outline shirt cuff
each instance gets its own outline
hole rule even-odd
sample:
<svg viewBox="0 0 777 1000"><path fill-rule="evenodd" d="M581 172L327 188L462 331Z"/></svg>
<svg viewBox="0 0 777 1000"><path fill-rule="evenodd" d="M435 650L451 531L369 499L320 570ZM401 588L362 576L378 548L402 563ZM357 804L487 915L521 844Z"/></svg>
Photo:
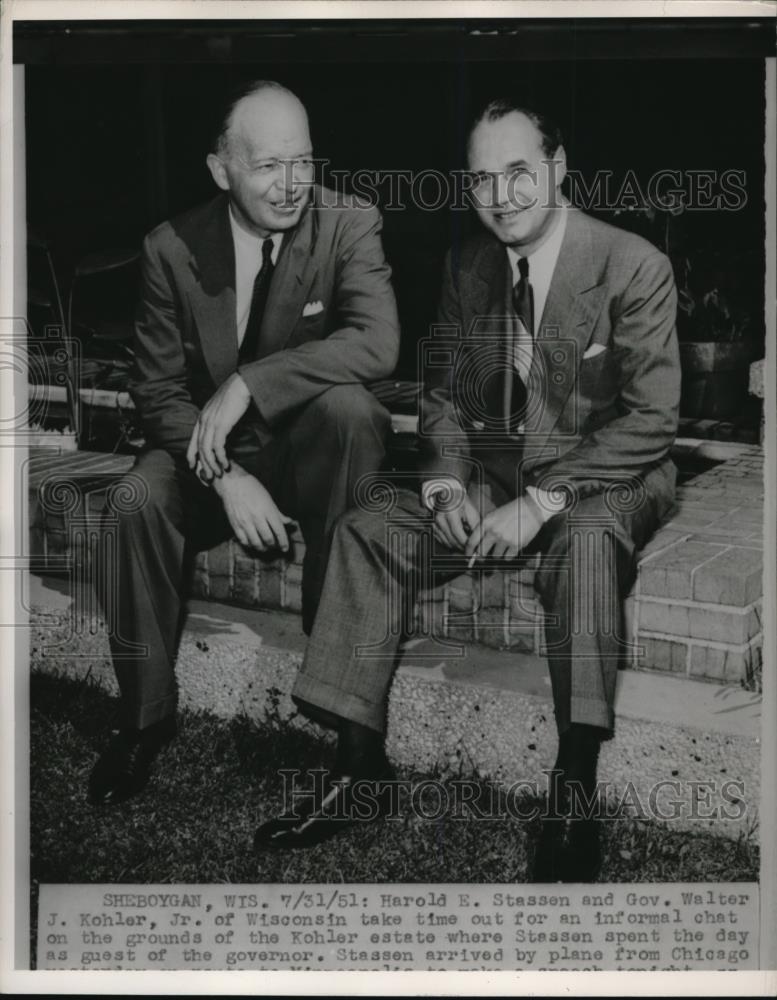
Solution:
<svg viewBox="0 0 777 1000"><path fill-rule="evenodd" d="M454 477L440 477L426 481L422 484L421 493L422 504L430 510L436 509L436 497L442 493L447 504L460 500L466 491L462 483Z"/></svg>
<svg viewBox="0 0 777 1000"><path fill-rule="evenodd" d="M526 493L535 504L541 515L543 523L564 510L569 504L569 496L567 491L562 489L550 490L540 489L533 486L526 486Z"/></svg>

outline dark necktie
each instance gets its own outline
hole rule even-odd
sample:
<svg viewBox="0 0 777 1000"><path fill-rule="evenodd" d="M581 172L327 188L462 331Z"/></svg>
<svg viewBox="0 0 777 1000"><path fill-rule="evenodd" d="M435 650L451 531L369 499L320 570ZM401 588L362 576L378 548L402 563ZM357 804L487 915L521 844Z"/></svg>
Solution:
<svg viewBox="0 0 777 1000"><path fill-rule="evenodd" d="M262 263L254 283L250 307L244 336L239 349L238 362L242 364L256 359L258 351L260 330L274 267L272 260L273 242L271 238L266 238L262 245Z"/></svg>
<svg viewBox="0 0 777 1000"><path fill-rule="evenodd" d="M527 387L514 363L516 359L516 340L510 346L505 394L505 416L507 433L515 433L518 426L524 421L527 401ZM513 303L516 315L522 322L529 336L534 337L533 290L529 280L529 265L527 257L520 257L518 263L520 278L513 288Z"/></svg>

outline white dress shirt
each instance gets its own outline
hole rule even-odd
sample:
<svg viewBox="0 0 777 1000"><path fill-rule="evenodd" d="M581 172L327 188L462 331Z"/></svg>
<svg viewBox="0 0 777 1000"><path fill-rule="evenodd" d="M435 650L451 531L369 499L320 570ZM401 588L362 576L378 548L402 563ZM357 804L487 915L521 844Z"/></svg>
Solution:
<svg viewBox="0 0 777 1000"><path fill-rule="evenodd" d="M567 212L564 208L558 211L559 217L553 230L543 244L527 258L529 266L529 279L533 292L533 303L534 329L523 336L519 333L516 339L516 355L514 363L523 381L527 381L532 362L534 340L540 327L541 320L566 227ZM509 245L506 249L513 274L513 287L520 280L519 263L521 255ZM519 321L521 329L525 330L523 323Z"/></svg>
<svg viewBox="0 0 777 1000"><path fill-rule="evenodd" d="M514 364L523 381L527 382L532 363L534 340L539 329L551 282L566 229L567 212L566 205L559 212L559 217L553 230L540 247L527 257L529 264L529 279L533 293L533 310L534 330L526 332L523 322L519 320L520 329L516 337ZM529 485L525 491L537 505L544 521L563 510L566 502L565 493L541 490ZM454 497L457 492L462 492L459 484L448 477L437 477L422 483L422 502L430 509L434 508L435 498L438 494L452 489ZM509 245L506 249L513 276L513 286L520 280L519 263L521 255Z"/></svg>
<svg viewBox="0 0 777 1000"><path fill-rule="evenodd" d="M265 240L249 232L238 223L230 207L229 216L233 239L235 255L235 281L236 303L237 341L239 348L244 337L248 319L255 280L262 263L262 248ZM276 264L282 240L283 234L279 232L267 237L274 244L271 256L273 264Z"/></svg>

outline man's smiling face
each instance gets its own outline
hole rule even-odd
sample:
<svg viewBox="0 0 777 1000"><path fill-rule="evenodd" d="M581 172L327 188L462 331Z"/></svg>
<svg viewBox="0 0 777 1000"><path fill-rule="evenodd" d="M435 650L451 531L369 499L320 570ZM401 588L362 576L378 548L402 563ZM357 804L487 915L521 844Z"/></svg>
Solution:
<svg viewBox="0 0 777 1000"><path fill-rule="evenodd" d="M495 120L481 120L471 132L468 150L469 166L479 179L473 190L473 203L481 222L503 243L513 247L524 256L532 253L544 240L552 228L561 196L558 190L567 170L563 146L549 155L543 148L543 137L536 125L524 113L513 111Z"/></svg>
<svg viewBox="0 0 777 1000"><path fill-rule="evenodd" d="M229 129L227 148L208 157L208 164L219 187L228 192L237 221L247 230L261 237L294 228L310 198L314 174L312 146L305 109L296 97L284 91L268 89L245 98L235 107Z"/></svg>

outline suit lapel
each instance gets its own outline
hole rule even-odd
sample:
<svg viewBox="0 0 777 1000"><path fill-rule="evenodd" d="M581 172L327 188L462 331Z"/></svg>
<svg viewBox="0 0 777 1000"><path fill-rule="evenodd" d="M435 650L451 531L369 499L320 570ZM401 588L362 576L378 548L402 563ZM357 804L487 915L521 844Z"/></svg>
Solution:
<svg viewBox="0 0 777 1000"><path fill-rule="evenodd" d="M532 413L527 421L527 431L540 448L553 431L576 383L580 364L592 333L593 325L598 315L604 290L599 283L589 226L585 216L578 210L569 208L566 229L537 333L529 384Z"/></svg>
<svg viewBox="0 0 777 1000"><path fill-rule="evenodd" d="M226 197L215 200L212 214L191 239L191 255L190 266L198 286L191 302L204 358L215 385L219 385L236 370L238 358L235 282L235 251L229 219L228 201ZM276 265L262 321L258 357L264 357L283 347L289 338L303 309L305 298L317 271L312 262L316 231L315 210L312 205L295 229L284 237Z"/></svg>
<svg viewBox="0 0 777 1000"><path fill-rule="evenodd" d="M198 285L197 292L190 300L205 361L214 383L218 387L237 367L237 344L235 282L235 260L234 247L229 219L227 197L216 199L212 215L192 237L190 266Z"/></svg>
<svg viewBox="0 0 777 1000"><path fill-rule="evenodd" d="M305 299L317 271L313 264L313 251L315 247L316 223L316 208L312 204L295 228L284 237L272 279L262 321L257 358L265 357L284 347L291 335L304 307Z"/></svg>
<svg viewBox="0 0 777 1000"><path fill-rule="evenodd" d="M487 324L497 318L505 316L507 306L505 297L506 281L509 281L509 262L504 247L492 239L482 244L475 259L470 290L467 297L473 316L475 330L483 324L483 334L490 329Z"/></svg>
<svg viewBox="0 0 777 1000"><path fill-rule="evenodd" d="M500 244L490 240L479 245L471 270L464 271L468 276L468 287L463 290L462 301L467 303L469 314L463 317L465 323L461 372L467 372L468 385L463 398L469 398L472 409L469 419L475 424L480 424L480 417L487 418L491 428L488 433L502 433L506 429L505 415L509 408L509 392L512 382L508 377L508 370L512 365L510 354L513 338L514 315L508 303L512 287L510 268L506 252Z"/></svg>

